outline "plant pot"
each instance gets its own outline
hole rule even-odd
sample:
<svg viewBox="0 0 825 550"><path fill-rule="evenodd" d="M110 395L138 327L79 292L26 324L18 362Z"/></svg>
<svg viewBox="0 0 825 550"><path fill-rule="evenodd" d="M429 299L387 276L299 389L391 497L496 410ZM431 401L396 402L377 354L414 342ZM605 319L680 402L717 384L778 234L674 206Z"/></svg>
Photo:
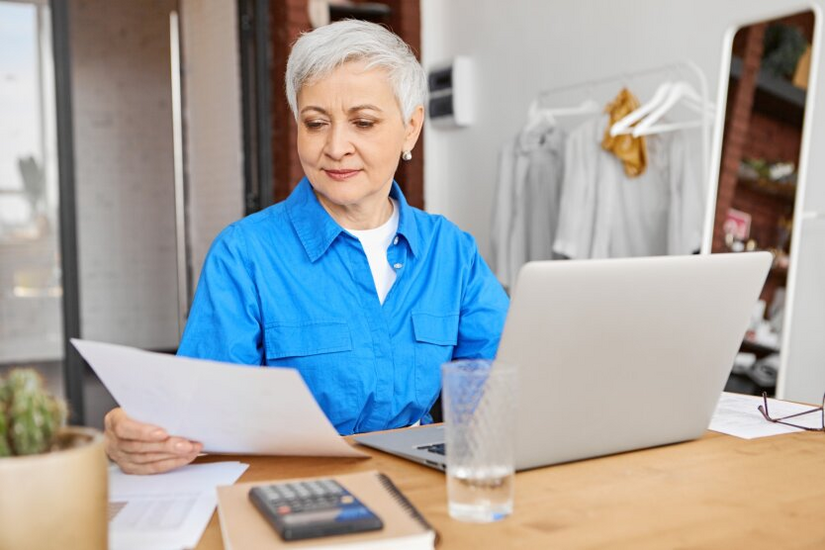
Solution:
<svg viewBox="0 0 825 550"><path fill-rule="evenodd" d="M0 549L99 549L107 549L108 517L108 464L104 449L104 438L100 432L90 428L66 427L58 435L58 450L42 454L16 457L0 458Z"/></svg>

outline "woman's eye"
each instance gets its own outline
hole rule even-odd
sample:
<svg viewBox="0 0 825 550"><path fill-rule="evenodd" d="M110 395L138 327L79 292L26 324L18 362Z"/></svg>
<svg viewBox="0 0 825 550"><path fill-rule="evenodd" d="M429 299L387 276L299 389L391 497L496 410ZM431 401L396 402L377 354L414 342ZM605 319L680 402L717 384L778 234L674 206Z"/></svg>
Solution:
<svg viewBox="0 0 825 550"><path fill-rule="evenodd" d="M326 123L324 121L312 120L309 121L305 121L304 123L305 127L309 130L318 130L322 128L325 124Z"/></svg>
<svg viewBox="0 0 825 550"><path fill-rule="evenodd" d="M367 128L371 128L375 125L375 121L369 120L359 119L355 121L355 125L359 128L365 129Z"/></svg>

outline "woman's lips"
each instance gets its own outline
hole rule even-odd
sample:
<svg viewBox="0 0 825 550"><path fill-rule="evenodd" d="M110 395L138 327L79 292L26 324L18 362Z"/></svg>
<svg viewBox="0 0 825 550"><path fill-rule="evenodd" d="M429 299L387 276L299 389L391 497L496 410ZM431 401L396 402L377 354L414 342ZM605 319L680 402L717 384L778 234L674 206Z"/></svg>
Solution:
<svg viewBox="0 0 825 550"><path fill-rule="evenodd" d="M338 181L344 181L351 178L360 173L360 170L323 170L331 179Z"/></svg>

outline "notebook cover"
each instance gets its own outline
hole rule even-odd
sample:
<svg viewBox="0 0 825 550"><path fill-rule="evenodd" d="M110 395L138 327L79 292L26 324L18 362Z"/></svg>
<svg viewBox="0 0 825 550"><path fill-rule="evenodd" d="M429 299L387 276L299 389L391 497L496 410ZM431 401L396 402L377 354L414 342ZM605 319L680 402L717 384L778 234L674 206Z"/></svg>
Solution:
<svg viewBox="0 0 825 550"><path fill-rule="evenodd" d="M281 548L299 549L314 548L340 548L344 549L393 548L415 549L420 548L433 549L435 544L436 533L417 512L400 493L395 495L387 488L386 481L382 481L383 474L373 470L365 472L335 476L322 476L302 479L320 479L332 477L347 489L383 520L384 528L378 531L285 542L280 537L249 500L248 493L252 487L286 481L276 480L221 486L217 488L219 517L225 550L249 550Z"/></svg>

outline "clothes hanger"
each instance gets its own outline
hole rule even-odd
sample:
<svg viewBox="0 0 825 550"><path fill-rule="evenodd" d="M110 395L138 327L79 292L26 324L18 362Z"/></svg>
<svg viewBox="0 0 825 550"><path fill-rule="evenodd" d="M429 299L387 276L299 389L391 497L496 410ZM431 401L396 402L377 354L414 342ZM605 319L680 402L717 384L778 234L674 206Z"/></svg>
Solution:
<svg viewBox="0 0 825 550"><path fill-rule="evenodd" d="M659 107L672 98L676 86L687 86L681 90L683 104L692 110L700 113L704 111L701 98L690 85L684 82L676 82L666 81L659 86L650 100L614 124L610 130L611 137L623 134L630 134L635 131L631 126L652 113ZM688 123L674 123L657 126L658 131L667 131L684 128L689 128L701 125L701 121L692 121ZM712 114L713 108L708 106L708 115ZM648 128L648 133L655 133L652 128Z"/></svg>
<svg viewBox="0 0 825 550"><path fill-rule="evenodd" d="M691 120L689 121L669 123L652 126L644 130L633 132L634 137L644 136L654 134L663 133L685 129L695 128L703 126L703 120Z"/></svg>
<svg viewBox="0 0 825 550"><path fill-rule="evenodd" d="M632 132L631 126L651 112L664 101L673 85L671 81L666 81L659 85L659 86L650 100L612 125L610 129L610 135L614 137L620 134L626 134Z"/></svg>
<svg viewBox="0 0 825 550"><path fill-rule="evenodd" d="M680 102L687 107L706 116L706 109L702 104L702 98L691 85L681 80L671 86L666 98L634 127L630 133L635 137L656 133L694 127L701 125L703 120L695 120L662 124L658 126L654 126L667 112Z"/></svg>
<svg viewBox="0 0 825 550"><path fill-rule="evenodd" d="M572 107L560 107L545 109L541 109L546 115L551 117L564 116L572 116L599 112L602 108L594 99L590 98L583 101L580 105Z"/></svg>
<svg viewBox="0 0 825 550"><path fill-rule="evenodd" d="M556 122L555 119L547 114L544 109L539 108L539 99L534 99L530 104L528 111L528 116L527 123L522 131L529 132L543 125L555 126Z"/></svg>
<svg viewBox="0 0 825 550"><path fill-rule="evenodd" d="M532 101L528 111L528 122L525 127L525 131L533 130L543 124L552 126L556 125L556 117L575 116L600 112L601 107L593 98L585 99L579 106L567 107L540 108L538 99Z"/></svg>

